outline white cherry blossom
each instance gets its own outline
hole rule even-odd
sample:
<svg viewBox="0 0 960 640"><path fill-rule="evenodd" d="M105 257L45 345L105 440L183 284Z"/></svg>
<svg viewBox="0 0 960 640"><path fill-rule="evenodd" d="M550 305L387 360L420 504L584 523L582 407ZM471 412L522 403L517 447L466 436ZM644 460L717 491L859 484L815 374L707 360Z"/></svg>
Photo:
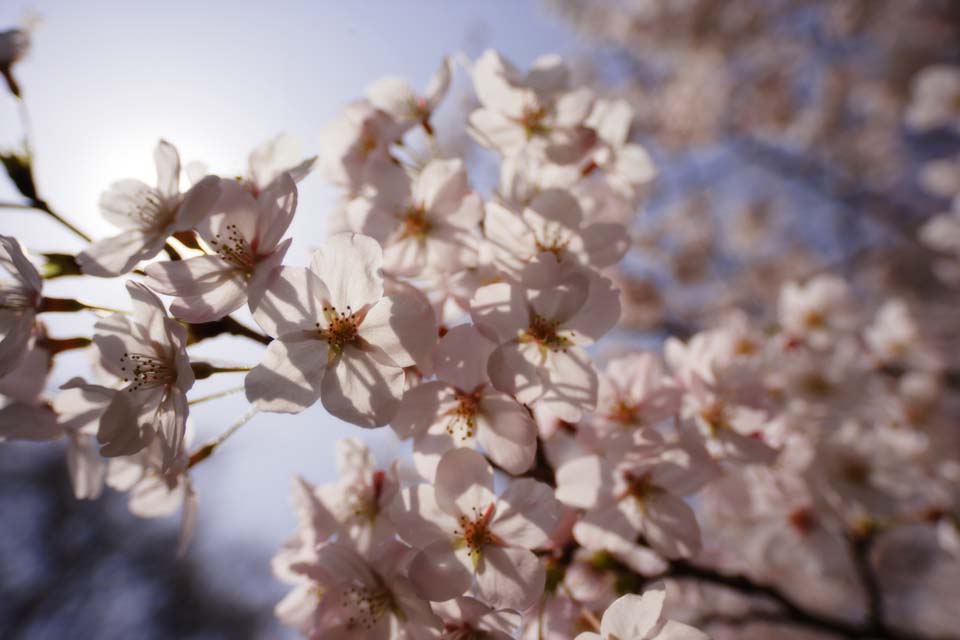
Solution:
<svg viewBox="0 0 960 640"><path fill-rule="evenodd" d="M662 583L656 583L645 590L641 595L629 594L622 596L607 608L603 615L601 622L600 633L585 632L578 635L576 640L710 640L707 635L693 627L663 617L662 610L667 591Z"/></svg>
<svg viewBox="0 0 960 640"><path fill-rule="evenodd" d="M101 453L108 457L125 456L137 453L156 440L162 459L162 470L169 470L182 451L188 411L186 393L192 386L195 379L185 347L187 338L185 328L169 316L159 298L143 285L130 281L125 285L132 301L133 314L114 313L96 323L94 339L104 369L122 380L126 384L116 392L101 417L97 438L101 445Z"/></svg>
<svg viewBox="0 0 960 640"><path fill-rule="evenodd" d="M446 453L438 465L434 485L423 484L401 491L391 510L391 516L402 538L420 550L411 562L410 577L417 590L430 600L441 601L463 595L476 577L476 594L489 606L522 609L532 605L543 591L545 576L544 568L532 550L547 544L558 517L558 505L549 486L530 479L514 480L499 498L493 491L493 471L485 459L472 449L458 448Z"/></svg>
<svg viewBox="0 0 960 640"><path fill-rule="evenodd" d="M140 262L154 257L160 252L169 237L176 232L190 230L202 221L217 201L219 194L219 179L213 176L206 176L184 194L180 190L180 159L177 150L168 142L161 140L153 153L157 169L157 187L151 187L139 180L129 179L116 182L100 197L101 212L108 221L124 230L121 234L95 242L77 256L77 261L85 274L103 277L116 276L130 271Z"/></svg>
<svg viewBox="0 0 960 640"><path fill-rule="evenodd" d="M425 339L432 345L436 335L436 328L423 326L423 302L409 296L383 296L382 249L372 238L350 233L333 236L313 255L310 269L287 267L280 268L254 311L254 318L267 333L278 338L269 345L263 361L248 374L245 382L248 399L264 411L298 413L320 399L327 410L335 416L363 427L382 427L394 416L404 390L404 368L416 363L410 352L417 352Z"/></svg>
<svg viewBox="0 0 960 640"><path fill-rule="evenodd" d="M0 279L0 362L0 377L5 376L17 366L27 351L30 340L34 333L37 314L41 307L43 282L36 269L28 259L18 241L12 237L0 235L0 267L9 279Z"/></svg>
<svg viewBox="0 0 960 640"><path fill-rule="evenodd" d="M255 198L236 181L222 180L220 186L220 198L207 217L197 225L198 233L210 249L210 254L187 259L154 263L146 268L147 284L158 293L177 297L171 305L171 313L181 319L195 323L208 322L224 317L243 305L248 299L257 300L262 296L270 275L279 266L292 240L282 240L295 214L297 205L297 188L291 176L285 173L280 176Z"/></svg>

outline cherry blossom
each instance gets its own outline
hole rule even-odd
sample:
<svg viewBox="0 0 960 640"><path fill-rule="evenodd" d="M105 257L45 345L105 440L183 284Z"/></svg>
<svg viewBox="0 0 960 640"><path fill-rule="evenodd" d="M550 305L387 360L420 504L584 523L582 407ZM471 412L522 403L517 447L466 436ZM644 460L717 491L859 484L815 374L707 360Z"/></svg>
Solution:
<svg viewBox="0 0 960 640"><path fill-rule="evenodd" d="M101 454L110 457L131 455L142 450L154 440L162 458L162 470L168 471L182 451L188 408L186 396L195 379L186 350L186 329L168 316L160 299L143 285L130 281L125 285L133 303L133 314L114 313L96 323L94 340L104 369L122 380L126 385L118 390L101 416L97 438L101 445Z"/></svg>
<svg viewBox="0 0 960 640"><path fill-rule="evenodd" d="M517 612L509 610L497 610L487 606L482 602L472 597L460 597L432 605L434 612L442 618L444 626L441 638L448 640L465 640L469 638L481 638L485 640L508 640L514 637L520 625L520 616Z"/></svg>
<svg viewBox="0 0 960 640"><path fill-rule="evenodd" d="M451 59L445 57L432 77L422 95L417 95L403 77L390 76L381 78L366 89L365 95L375 107L390 115L396 123L405 129L421 124L432 136L431 116L447 93L450 85L453 65Z"/></svg>
<svg viewBox="0 0 960 640"><path fill-rule="evenodd" d="M352 230L372 236L384 246L384 269L397 276L418 276L425 270L445 272L455 272L476 264L478 226L483 216L483 206L479 195L470 189L462 160L431 160L411 183L404 175L392 181L374 195L351 201L346 210Z"/></svg>
<svg viewBox="0 0 960 640"><path fill-rule="evenodd" d="M574 534L581 543L603 548L603 540L610 535L623 541L633 541L639 532L653 549L668 557L694 556L700 549L700 536L694 511L682 498L695 492L718 473L705 451L701 452L692 447L675 447L664 444L656 432L636 433L632 447L605 458L593 455L575 458L559 466L557 470L557 498L566 504L588 510L586 516L574 527ZM590 544L591 537L598 540L598 544Z"/></svg>
<svg viewBox="0 0 960 640"><path fill-rule="evenodd" d="M21 246L16 239L8 236L0 236L0 267L11 280L0 280L0 333L4 336L0 340L0 377L5 376L18 365L26 352L33 333L37 314L40 309L43 283L37 270L27 258Z"/></svg>
<svg viewBox="0 0 960 640"><path fill-rule="evenodd" d="M559 160L573 160L567 156L571 147L576 148L581 144L580 136L586 133L578 129L589 116L593 100L593 93L585 88L569 90L569 70L558 56L544 56L536 60L526 74L522 74L496 51L488 50L474 64L472 71L475 91L482 106L469 115L469 131L480 144L496 150L503 155L512 156L534 142L542 153Z"/></svg>
<svg viewBox="0 0 960 640"><path fill-rule="evenodd" d="M284 623L297 628L307 637L318 638L387 640L398 637L417 639L435 638L440 628L440 620L432 612L429 603L417 596L404 572L411 553L396 542L388 542L373 550L367 559L347 544L335 542L320 547L312 561L295 564L292 569L309 580L309 587L296 589L277 606L277 614Z"/></svg>
<svg viewBox="0 0 960 640"><path fill-rule="evenodd" d="M244 183L256 198L271 187L275 181L283 180L286 173L297 184L310 174L317 160L316 156L303 159L299 143L292 135L280 134L257 146L249 155Z"/></svg>
<svg viewBox="0 0 960 640"><path fill-rule="evenodd" d="M487 204L484 226L487 237L492 245L496 262L502 270L516 279L525 279L535 286L544 286L542 276L534 266L551 256L558 263L579 263L599 269L616 263L622 258L628 247L626 230L622 225L614 223L601 223L585 224L578 202L566 192L559 190L549 190L540 194L518 214L496 203Z"/></svg>
<svg viewBox="0 0 960 640"><path fill-rule="evenodd" d="M398 170L391 157L390 147L402 133L402 128L386 113L376 108L368 100L359 100L350 105L331 123L321 132L321 141L326 153L320 158L321 170L327 179L353 194L358 194L364 185L375 184L384 177Z"/></svg>
<svg viewBox="0 0 960 640"><path fill-rule="evenodd" d="M110 222L124 230L121 234L95 242L77 256L77 260L84 273L101 277L112 277L128 272L140 262L154 257L160 252L169 237L176 232L189 230L201 222L217 201L219 194L219 179L209 175L183 194L180 190L180 159L177 151L168 141L160 140L154 153L157 172L157 187L151 187L139 180L129 179L114 183L100 198L101 212Z"/></svg>
<svg viewBox="0 0 960 640"><path fill-rule="evenodd" d="M479 444L494 463L511 473L522 473L532 465L536 451L536 427L527 409L508 395L493 388L487 375L487 360L497 345L485 337L472 325L460 325L449 330L439 343L434 353L436 380L419 385L405 394L403 402L391 425L400 437L414 437L414 463L425 478L434 478L437 462L447 451L456 447L470 447Z"/></svg>
<svg viewBox="0 0 960 640"><path fill-rule="evenodd" d="M666 620L661 616L666 593L663 583L657 583L645 590L642 595L627 594L618 599L604 612L599 633L586 632L578 635L576 640L707 640L708 636L695 628L672 620Z"/></svg>
<svg viewBox="0 0 960 640"><path fill-rule="evenodd" d="M408 296L383 296L382 251L374 239L353 233L332 236L313 256L310 269L284 267L275 273L274 279L254 311L255 319L269 334L278 337L269 346L263 362L249 373L246 379L247 398L263 410L296 413L312 405L319 398L330 414L363 427L385 426L397 411L404 387L404 368L415 363L410 351L417 351L425 336L432 342L436 333L422 326L421 302Z"/></svg>
<svg viewBox="0 0 960 640"><path fill-rule="evenodd" d="M471 303L471 315L478 328L500 344L489 357L488 373L495 388L516 397L518 401L536 408L545 408L567 422L578 422L584 410L592 409L596 403L598 380L589 356L583 347L597 340L617 322L620 312L618 297L609 280L593 274L574 273L552 288L534 290L504 283L493 284L478 289Z"/></svg>
<svg viewBox="0 0 960 640"><path fill-rule="evenodd" d="M531 550L546 544L557 517L557 505L548 486L530 479L515 480L499 498L493 492L493 474L491 468L481 455L472 450L460 448L449 451L438 463L434 486L423 484L402 491L391 510L391 516L402 538L420 550L411 562L410 577L418 591L431 600L442 601L464 594L470 587L475 575L477 595L490 606L523 609L533 603L542 591L545 578L544 569Z"/></svg>
<svg viewBox="0 0 960 640"><path fill-rule="evenodd" d="M176 297L171 306L171 314L189 322L207 322L221 318L240 307L250 298L255 300L262 297L269 277L280 264L291 242L282 239L294 216L297 204L297 188L289 174L282 174L255 198L235 181L221 180L220 198L207 217L197 225L199 235L211 249L210 254L189 259L154 263L146 267L147 285L159 293Z"/></svg>

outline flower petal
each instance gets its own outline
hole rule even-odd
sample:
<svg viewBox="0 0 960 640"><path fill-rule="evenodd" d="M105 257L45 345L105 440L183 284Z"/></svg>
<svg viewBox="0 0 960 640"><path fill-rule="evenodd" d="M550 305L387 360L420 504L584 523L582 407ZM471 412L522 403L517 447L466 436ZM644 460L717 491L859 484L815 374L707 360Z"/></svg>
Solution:
<svg viewBox="0 0 960 640"><path fill-rule="evenodd" d="M496 497L493 491L493 470L483 456L472 449L459 448L452 450L445 454L438 465L435 483L437 505L446 512L455 515L466 515L473 518L496 502Z"/></svg>
<svg viewBox="0 0 960 640"><path fill-rule="evenodd" d="M552 488L545 484L529 478L522 478L512 482L498 500L497 513L491 524L491 531L509 545L529 549L535 549L546 545L559 520L560 506L553 494Z"/></svg>
<svg viewBox="0 0 960 640"><path fill-rule="evenodd" d="M644 638L654 629L659 622L666 593L662 583L657 583L643 591L643 595L628 594L619 598L610 605L604 614L601 623L601 635L606 638L616 637L623 638Z"/></svg>
<svg viewBox="0 0 960 640"><path fill-rule="evenodd" d="M429 544L413 558L409 569L411 582L422 597L434 601L443 601L463 595L471 585L472 574L469 568L465 566L456 553L450 539L444 539Z"/></svg>
<svg viewBox="0 0 960 640"><path fill-rule="evenodd" d="M341 312L346 310L359 311L365 306L375 303L381 298L383 291L383 281L380 271L383 261L382 248L373 238L353 233L341 233L330 237L323 246L314 253L311 264L311 270L318 275L329 290L331 303Z"/></svg>
<svg viewBox="0 0 960 640"><path fill-rule="evenodd" d="M296 414L314 404L320 395L321 384L327 365L327 344L315 335L304 333L291 333L271 342L268 346L262 362L247 374L245 381L246 395L249 402L255 403L261 410Z"/></svg>
<svg viewBox="0 0 960 640"><path fill-rule="evenodd" d="M533 605L543 593L545 581L545 570L538 557L526 549L488 545L484 547L477 573L477 591L483 601L496 608L509 608L523 610Z"/></svg>
<svg viewBox="0 0 960 640"><path fill-rule="evenodd" d="M334 359L323 379L321 399L324 407L334 416L356 425L368 428L384 426L394 417L403 394L404 384L404 374L401 368L382 363L370 353L349 345Z"/></svg>

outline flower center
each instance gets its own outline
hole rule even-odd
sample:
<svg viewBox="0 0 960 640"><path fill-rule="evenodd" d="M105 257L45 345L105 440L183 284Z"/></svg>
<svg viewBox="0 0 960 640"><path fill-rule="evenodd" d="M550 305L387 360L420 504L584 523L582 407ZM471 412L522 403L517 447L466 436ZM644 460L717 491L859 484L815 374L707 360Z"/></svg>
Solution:
<svg viewBox="0 0 960 640"><path fill-rule="evenodd" d="M419 241L425 240L431 228L431 224L422 205L411 207L402 214L400 231L398 239L403 240L412 237Z"/></svg>
<svg viewBox="0 0 960 640"><path fill-rule="evenodd" d="M222 259L248 274L251 272L256 261L255 254L251 246L239 231L237 224L230 224L225 227L226 239L218 232L215 238L210 241L211 246Z"/></svg>
<svg viewBox="0 0 960 640"><path fill-rule="evenodd" d="M131 354L126 352L120 357L121 370L125 372L124 382L131 383L127 389L130 392L174 384L177 378L177 371L168 360L151 355L143 354Z"/></svg>
<svg viewBox="0 0 960 640"><path fill-rule="evenodd" d="M561 350L565 351L568 346L572 345L572 341L568 338L558 334L559 322L555 320L550 320L535 313L532 313L529 326L521 340L532 341L536 342L543 348L555 351Z"/></svg>
<svg viewBox="0 0 960 640"><path fill-rule="evenodd" d="M521 116L518 121L520 125L524 128L525 135L529 139L536 135L547 133L547 129L544 124L544 120L547 114L546 110L542 106L536 105L529 105L524 108Z"/></svg>
<svg viewBox="0 0 960 640"><path fill-rule="evenodd" d="M346 625L348 629L358 629L371 630L383 616L396 608L392 593L384 586L379 584L374 586L357 585L346 588L343 593L344 607L349 610L349 616Z"/></svg>
<svg viewBox="0 0 960 640"><path fill-rule="evenodd" d="M374 521L379 513L379 500L382 492L385 476L384 471L377 471L373 473L372 486L363 484L351 486L347 488L344 500L353 517L358 520Z"/></svg>
<svg viewBox="0 0 960 640"><path fill-rule="evenodd" d="M462 441L466 441L474 436L476 432L478 405L478 399L477 394L468 394L457 390L455 398L457 402L456 406L447 411L445 415L448 419L446 423L446 430L448 434Z"/></svg>
<svg viewBox="0 0 960 640"><path fill-rule="evenodd" d="M487 544L498 544L499 542L489 529L489 524L492 518L495 504L491 503L482 513L478 507L472 507L472 517L467 515L461 515L458 520L459 527L454 531L455 540L462 543L468 550L475 568L479 563L483 549Z"/></svg>
<svg viewBox="0 0 960 640"><path fill-rule="evenodd" d="M641 424L641 409L639 405L631 403L623 399L619 399L616 404L607 415L608 419L623 426L632 426Z"/></svg>
<svg viewBox="0 0 960 640"><path fill-rule="evenodd" d="M131 207L128 214L132 219L139 220L144 228L155 229L165 227L169 222L174 212L171 208L167 206L162 195L156 189L144 188L136 192L131 199Z"/></svg>
<svg viewBox="0 0 960 640"><path fill-rule="evenodd" d="M538 252L552 252L558 261L562 258L562 255L569 243L569 238L562 228L558 226L554 226L550 228L543 229L541 234L536 237L536 245Z"/></svg>
<svg viewBox="0 0 960 640"><path fill-rule="evenodd" d="M714 435L721 430L731 428L729 415L726 407L723 402L718 400L712 403L700 411L700 417L708 428L711 435Z"/></svg>
<svg viewBox="0 0 960 640"><path fill-rule="evenodd" d="M360 319L357 314L353 312L352 308L348 305L345 312L338 313L335 307L331 306L324 307L323 312L327 322L327 329L321 328L321 323L316 323L320 337L329 344L331 358L341 354L345 346L355 344L358 339L358 330Z"/></svg>

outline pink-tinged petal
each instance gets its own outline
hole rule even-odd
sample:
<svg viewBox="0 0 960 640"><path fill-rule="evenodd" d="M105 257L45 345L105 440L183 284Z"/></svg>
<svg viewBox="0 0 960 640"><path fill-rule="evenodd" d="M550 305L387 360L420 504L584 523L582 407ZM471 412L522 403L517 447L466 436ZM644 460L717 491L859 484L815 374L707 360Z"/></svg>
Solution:
<svg viewBox="0 0 960 640"><path fill-rule="evenodd" d="M300 163L302 157L298 140L290 135L282 133L257 146L248 157L248 164L247 175L251 182L260 190L264 190L276 178Z"/></svg>
<svg viewBox="0 0 960 640"><path fill-rule="evenodd" d="M157 183L159 191L165 196L172 196L179 193L179 183L181 166L179 155L175 147L165 140L161 139L154 152L154 157L157 173Z"/></svg>
<svg viewBox="0 0 960 640"><path fill-rule="evenodd" d="M644 499L642 509L643 515L642 532L650 546L656 551L669 558L691 557L699 552L701 545L700 531L695 514L689 505L681 499L665 491L656 491L650 496Z"/></svg>
<svg viewBox="0 0 960 640"><path fill-rule="evenodd" d="M314 486L299 476L295 476L292 485L291 499L298 522L301 535L307 535L310 540L319 541L330 537L336 531L338 524L333 513L319 498Z"/></svg>
<svg viewBox="0 0 960 640"><path fill-rule="evenodd" d="M478 328L500 344L513 339L529 326L529 314L523 290L506 283L495 283L477 289L470 303L471 318Z"/></svg>
<svg viewBox="0 0 960 640"><path fill-rule="evenodd" d="M167 341L167 334L164 321L167 317L166 310L162 302L156 294L143 284L131 280L126 283L127 291L131 299L134 331L139 333L141 338L146 342L154 342L159 345L165 345ZM145 344L139 351L151 351Z"/></svg>
<svg viewBox="0 0 960 640"><path fill-rule="evenodd" d="M353 424L367 428L385 426L395 416L404 388L404 374L401 368L385 364L369 353L348 345L331 363L322 383L321 401L328 412L337 417Z"/></svg>
<svg viewBox="0 0 960 640"><path fill-rule="evenodd" d="M429 162L423 169L416 181L413 194L415 202L423 206L426 211L439 214L444 214L454 211L469 191L469 187L466 171L461 159L436 159Z"/></svg>
<svg viewBox="0 0 960 640"><path fill-rule="evenodd" d="M43 285L42 278L34 265L30 262L21 244L13 237L0 235L0 266L33 292L41 292Z"/></svg>
<svg viewBox="0 0 960 640"><path fill-rule="evenodd" d="M575 637L575 640L603 640L602 636L596 633L592 632L582 632Z"/></svg>
<svg viewBox="0 0 960 640"><path fill-rule="evenodd" d="M15 369L23 360L24 356L27 352L35 323L35 313L27 313L13 321L7 332L0 341L0 376L5 376Z"/></svg>
<svg viewBox="0 0 960 640"><path fill-rule="evenodd" d="M178 535L177 550L178 557L183 557L192 538L199 510L199 499L193 487L188 478L185 482L180 527Z"/></svg>
<svg viewBox="0 0 960 640"><path fill-rule="evenodd" d="M582 232L584 248L590 264L596 268L603 268L618 263L626 253L630 246L630 236L625 226L617 223L596 223L586 227Z"/></svg>
<svg viewBox="0 0 960 640"><path fill-rule="evenodd" d="M656 636L651 640L710 640L709 636L694 627L678 622L669 619Z"/></svg>
<svg viewBox="0 0 960 640"><path fill-rule="evenodd" d="M220 197L221 185L221 179L211 175L205 177L184 194L183 198L177 210L174 225L175 230L188 230L197 227L205 217L209 215Z"/></svg>
<svg viewBox="0 0 960 640"><path fill-rule="evenodd" d="M426 100L429 110L432 111L436 108L449 89L453 68L453 62L449 56L445 56L440 65L429 82L424 92L424 99Z"/></svg>
<svg viewBox="0 0 960 640"><path fill-rule="evenodd" d="M163 295L186 297L204 294L212 290L234 275L234 266L216 255L204 255L184 260L159 262L148 265L145 269L148 287Z"/></svg>
<svg viewBox="0 0 960 640"><path fill-rule="evenodd" d="M476 438L467 435L466 426L463 421L455 416L446 415L440 418L424 433L414 440L412 456L415 468L422 478L430 480L435 478L438 464L444 455L449 451L458 447L472 448ZM452 411L456 409L456 402L450 401L441 407L441 412Z"/></svg>
<svg viewBox="0 0 960 640"><path fill-rule="evenodd" d="M421 548L438 541L445 541L448 545L458 525L456 518L438 505L434 488L426 484L422 484L400 491L389 507L388 515L401 537L417 548Z"/></svg>
<svg viewBox="0 0 960 640"><path fill-rule="evenodd" d="M377 581L371 568L361 556L346 543L334 542L318 549L315 561L312 565L305 567L303 573L322 582L337 584L373 586Z"/></svg>
<svg viewBox="0 0 960 640"><path fill-rule="evenodd" d="M412 560L409 571L411 583L421 596L431 601L443 601L460 596L468 590L473 578L471 570L461 560L455 551L450 538L434 542L426 546Z"/></svg>
<svg viewBox="0 0 960 640"><path fill-rule="evenodd" d="M595 93L590 89L586 87L564 93L556 101L554 107L555 124L560 127L573 127L582 123L591 112Z"/></svg>
<svg viewBox="0 0 960 640"><path fill-rule="evenodd" d="M246 281L240 273L232 273L233 277L224 279L217 287L199 295L180 297L171 303L170 311L173 316L190 323L203 323L217 320L222 318L244 305L247 300Z"/></svg>
<svg viewBox="0 0 960 640"><path fill-rule="evenodd" d="M624 514L618 503L612 503L601 508L588 511L574 526L572 531L574 539L583 547L591 550L622 551L635 548L635 543L638 533L637 529Z"/></svg>
<svg viewBox="0 0 960 640"><path fill-rule="evenodd" d="M77 261L84 274L99 277L113 277L130 271L140 262L153 257L161 250L166 238L157 236L154 232L142 230L131 230L119 235L94 242L77 256Z"/></svg>
<svg viewBox="0 0 960 640"><path fill-rule="evenodd" d="M356 438L345 438L335 442L335 457L337 469L341 477L358 476L365 478L372 475L376 469L375 461L371 452L364 442Z"/></svg>
<svg viewBox="0 0 960 640"><path fill-rule="evenodd" d="M528 142L524 128L520 124L498 112L487 108L473 110L468 117L468 131L475 140L484 147L495 150L506 156L514 155L523 149Z"/></svg>
<svg viewBox="0 0 960 640"><path fill-rule="evenodd" d="M387 113L399 121L409 120L413 114L412 110L415 104L416 96L406 80L396 76L387 76L379 79L365 89L365 95L373 106Z"/></svg>
<svg viewBox="0 0 960 640"><path fill-rule="evenodd" d="M129 353L138 353L142 347L140 336L135 334L134 325L129 315L121 313L114 313L99 320L94 326L94 342L100 355L100 364L106 371L120 378L126 378L128 374L124 356Z"/></svg>
<svg viewBox="0 0 960 640"><path fill-rule="evenodd" d="M489 378L496 389L514 397L522 404L531 404L539 400L544 392L539 366L545 359L537 343L511 341L500 345L490 356L487 370Z"/></svg>
<svg viewBox="0 0 960 640"><path fill-rule="evenodd" d="M496 202L490 202L485 206L484 231L487 240L493 248L498 263L506 270L515 275L523 268L524 262L533 256L538 252L535 234L526 222L517 214Z"/></svg>
<svg viewBox="0 0 960 640"><path fill-rule="evenodd" d="M590 278L588 297L579 312L563 324L563 329L572 332L571 339L577 344L585 345L594 342L611 330L619 321L621 310L619 295L619 290L614 288L610 280L594 274Z"/></svg>
<svg viewBox="0 0 960 640"><path fill-rule="evenodd" d="M113 398L101 417L96 439L101 444L100 453L106 457L113 457L131 455L143 449L152 439L154 435L152 428L139 422L141 409L157 409L160 397L153 389L139 392L118 391Z"/></svg>
<svg viewBox="0 0 960 640"><path fill-rule="evenodd" d="M247 374L245 381L246 394L248 401L257 405L261 410L286 413L298 413L315 403L320 396L322 379L325 378L328 356L327 344L314 335L305 333L289 333L269 344L262 362Z"/></svg>
<svg viewBox="0 0 960 640"><path fill-rule="evenodd" d="M280 267L267 276L263 294L257 298L251 297L250 305L253 316L258 325L268 334L275 337L295 332L316 330L318 321L325 323L323 319L323 302L329 298L329 293L320 278L310 270L298 267Z"/></svg>
<svg viewBox="0 0 960 640"><path fill-rule="evenodd" d="M385 296L374 304L363 320L358 330L358 336L387 356L391 362L400 367L406 367L414 365L418 359L414 354L426 357L436 344L437 332L433 310L427 300L404 294Z"/></svg>
<svg viewBox="0 0 960 640"><path fill-rule="evenodd" d="M106 468L105 461L100 457L95 439L91 436L74 432L68 432L66 455L68 470L74 494L77 499L96 499L102 492L104 477Z"/></svg>
<svg viewBox="0 0 960 640"><path fill-rule="evenodd" d="M478 441L491 460L510 474L519 474L528 470L534 462L537 444L536 440L537 430L536 425L527 409L505 394L497 392L483 394L479 404L477 420Z"/></svg>
<svg viewBox="0 0 960 640"><path fill-rule="evenodd" d="M483 456L471 449L460 448L452 450L445 454L438 465L435 483L437 505L446 512L457 516L466 515L471 518L476 517L477 513L482 514L496 502L496 496L493 492L493 470Z"/></svg>
<svg viewBox="0 0 960 640"><path fill-rule="evenodd" d="M542 228L549 227L551 222L568 233L577 234L583 218L582 212L578 202L569 192L559 189L549 189L539 193L523 212L523 218L531 223L535 221L535 228Z"/></svg>
<svg viewBox="0 0 960 640"><path fill-rule="evenodd" d="M556 471L557 489L555 498L570 506L585 509L591 509L595 507L609 495L609 488L612 484L610 465L596 455L590 455L570 459L559 466Z"/></svg>
<svg viewBox="0 0 960 640"><path fill-rule="evenodd" d="M236 239L244 239L251 247L255 244L258 224L261 214L257 201L244 184L234 179L220 178L218 182L218 199L208 214L196 223L196 231L217 252L227 247L232 248Z"/></svg>
<svg viewBox="0 0 960 640"><path fill-rule="evenodd" d="M522 79L518 70L495 50L486 50L473 65L472 72L474 87L478 99L483 106L506 114L512 117L521 117L525 106L535 103L535 93L519 85Z"/></svg>
<svg viewBox="0 0 960 640"><path fill-rule="evenodd" d="M390 423L392 428L400 439L407 439L423 435L429 427L439 419L439 414L442 401L449 396L448 387L440 381L432 381L420 385L406 392L394 418Z"/></svg>
<svg viewBox="0 0 960 640"><path fill-rule="evenodd" d="M133 230L142 230L145 225L144 219L138 214L143 206L145 199L150 196L157 197L161 194L140 180L132 179L124 179L111 184L109 188L101 194L99 202L100 209L102 216L117 228Z"/></svg>
<svg viewBox="0 0 960 640"><path fill-rule="evenodd" d="M314 253L311 264L311 270L320 277L329 290L331 303L341 312L349 309L355 312L378 301L383 293L383 281L380 271L383 261L382 248L373 238L352 233L342 233L330 237L323 246Z"/></svg>
<svg viewBox="0 0 960 640"><path fill-rule="evenodd" d="M184 393L177 388L172 388L167 393L160 405L159 409L152 418L163 457L162 466L162 472L168 471L183 452L186 422L189 412L189 407Z"/></svg>
<svg viewBox="0 0 960 640"><path fill-rule="evenodd" d="M588 125L595 129L599 137L605 142L616 148L620 148L626 143L631 125L634 118L634 111L629 102L623 99L612 100L608 99L599 99L594 102L592 111L588 120Z"/></svg>
<svg viewBox="0 0 960 640"><path fill-rule="evenodd" d="M0 440L18 440L41 441L58 439L63 433L57 422L57 416L47 405L39 405L17 402L13 402L0 409Z"/></svg>
<svg viewBox="0 0 960 640"><path fill-rule="evenodd" d="M722 429L717 434L716 439L720 444L725 455L733 459L749 464L761 464L768 465L773 463L778 455L778 451L767 444L759 437L741 434L731 429Z"/></svg>
<svg viewBox="0 0 960 640"><path fill-rule="evenodd" d="M512 482L498 500L496 516L491 524L491 531L508 545L530 549L536 549L547 545L559 521L560 506L553 494L553 489L546 484L527 478L522 478Z"/></svg>
<svg viewBox="0 0 960 640"><path fill-rule="evenodd" d="M298 201L298 194L296 185L289 173L282 173L261 194L258 198L258 204L260 216L257 221L256 250L259 255L263 255L273 250L278 244L289 227L296 212Z"/></svg>
<svg viewBox="0 0 960 640"><path fill-rule="evenodd" d="M184 496L184 485L183 481L171 488L163 478L157 475L147 475L132 488L129 496L128 507L133 514L145 518L154 518L172 515L181 506Z"/></svg>
<svg viewBox="0 0 960 640"><path fill-rule="evenodd" d="M547 288L532 291L528 294L531 306L535 313L546 320L564 324L581 312L588 313L585 305L588 300L590 288L590 279L585 273L573 272ZM538 255L538 260L544 258L546 262L555 261L553 255L547 251ZM589 313L593 313L597 310L590 309Z"/></svg>
<svg viewBox="0 0 960 640"><path fill-rule="evenodd" d="M618 175L632 184L641 185L651 181L657 174L656 166L645 149L639 145L627 144L618 151L614 169Z"/></svg>
<svg viewBox="0 0 960 640"><path fill-rule="evenodd" d="M481 559L477 571L477 592L481 599L496 608L508 608L523 610L533 605L543 593L545 581L545 570L540 560L530 551L521 548L487 545L483 550Z"/></svg>
<svg viewBox="0 0 960 640"><path fill-rule="evenodd" d="M434 353L434 370L438 379L462 391L470 393L488 381L486 369L489 357L497 345L480 333L474 325L465 324L451 328L439 342Z"/></svg>
<svg viewBox="0 0 960 640"><path fill-rule="evenodd" d="M657 583L643 591L642 595L629 594L621 597L612 603L605 612L601 621L601 635L606 638L645 638L658 625L666 593L662 583Z"/></svg>
<svg viewBox="0 0 960 640"><path fill-rule="evenodd" d="M411 277L419 275L424 269L427 264L428 257L426 240L413 236L395 239L389 242L384 251L384 270L394 276L402 276Z"/></svg>

